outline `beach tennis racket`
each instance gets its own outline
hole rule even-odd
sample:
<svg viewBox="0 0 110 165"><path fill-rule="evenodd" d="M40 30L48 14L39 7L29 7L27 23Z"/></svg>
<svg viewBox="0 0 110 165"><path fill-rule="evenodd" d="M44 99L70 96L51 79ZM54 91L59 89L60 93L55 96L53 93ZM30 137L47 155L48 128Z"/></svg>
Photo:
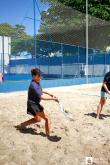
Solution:
<svg viewBox="0 0 110 165"><path fill-rule="evenodd" d="M70 119L73 119L72 113L69 112L64 109L63 105L60 101L58 102L60 109L60 110L65 116L66 117Z"/></svg>

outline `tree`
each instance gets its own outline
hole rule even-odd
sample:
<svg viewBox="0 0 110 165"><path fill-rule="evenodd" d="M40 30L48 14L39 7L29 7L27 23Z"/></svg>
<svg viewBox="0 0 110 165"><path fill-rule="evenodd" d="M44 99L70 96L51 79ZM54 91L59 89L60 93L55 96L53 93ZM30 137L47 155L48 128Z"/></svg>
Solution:
<svg viewBox="0 0 110 165"><path fill-rule="evenodd" d="M86 9L86 0L41 0L44 2L49 2L49 6L50 6L47 11L42 12L42 20L43 22L41 26L39 31L42 33L41 38L48 40L51 38L52 41L70 44L77 45L85 47L85 43L86 31L85 32L86 26L86 17L85 13ZM89 46L93 48L101 49L105 50L108 45L110 45L110 38L109 40L110 32L110 6L110 0L104 1L106 0L88 0L89 6L88 4L89 14ZM48 29L48 33L46 32L46 28ZM47 37L47 36L51 36L51 37Z"/></svg>
<svg viewBox="0 0 110 165"><path fill-rule="evenodd" d="M19 32L24 32L25 30L25 26L23 25L16 24L15 26L15 30Z"/></svg>
<svg viewBox="0 0 110 165"><path fill-rule="evenodd" d="M0 25L0 36L7 36L11 37L11 54L15 56L19 55L19 57L21 53L24 52L30 53L33 57L34 56L34 52L33 52L34 50L33 37L29 35L25 32L25 26L17 24L14 26L11 25L7 23L3 23L1 24Z"/></svg>
<svg viewBox="0 0 110 165"><path fill-rule="evenodd" d="M41 26L39 31L43 33L45 32L46 34L46 29L48 29L48 33L53 33L59 31L61 28L61 31L66 31L72 29L78 29L85 28L86 22L85 16L86 10L86 0L41 0L44 2L49 2L50 4L50 6L48 10L42 12L42 20L43 22ZM110 0L107 0L106 2L102 0L88 0L89 4L89 26L99 25L103 25L108 24L106 21L106 20L110 20L110 9L109 4L110 6ZM104 18L102 19L97 19L99 18ZM62 3L57 3L60 2ZM68 25L70 26L67 26Z"/></svg>
<svg viewBox="0 0 110 165"><path fill-rule="evenodd" d="M88 0L88 13L92 16L96 16L94 17L100 18L104 20L109 21L110 19L110 0ZM85 13L86 13L86 0L41 0L44 2L49 2L51 5L53 2L57 2L57 1L62 3L66 6L68 6L72 7L72 8L82 12Z"/></svg>
<svg viewBox="0 0 110 165"><path fill-rule="evenodd" d="M15 30L14 29L10 24L6 23L1 23L0 26L0 36L13 36L15 34Z"/></svg>

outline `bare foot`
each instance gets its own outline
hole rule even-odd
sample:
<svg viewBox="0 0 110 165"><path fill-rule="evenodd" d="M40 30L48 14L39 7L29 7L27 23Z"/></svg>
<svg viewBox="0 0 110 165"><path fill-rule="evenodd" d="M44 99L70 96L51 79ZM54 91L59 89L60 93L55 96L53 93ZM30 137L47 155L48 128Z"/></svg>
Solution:
<svg viewBox="0 0 110 165"><path fill-rule="evenodd" d="M97 119L99 119L98 115L96 118Z"/></svg>

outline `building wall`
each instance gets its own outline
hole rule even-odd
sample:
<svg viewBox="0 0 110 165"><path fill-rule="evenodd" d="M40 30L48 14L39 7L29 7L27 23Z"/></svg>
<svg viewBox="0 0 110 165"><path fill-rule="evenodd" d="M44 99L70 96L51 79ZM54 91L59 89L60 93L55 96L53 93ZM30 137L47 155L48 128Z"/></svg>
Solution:
<svg viewBox="0 0 110 165"><path fill-rule="evenodd" d="M4 57L4 67L8 67L7 66L9 63L9 56L11 53L11 37L4 36L4 39L3 36L0 36L0 70L2 73L3 67L3 55ZM3 53L3 44L4 46L4 56ZM4 45L3 43L4 41Z"/></svg>

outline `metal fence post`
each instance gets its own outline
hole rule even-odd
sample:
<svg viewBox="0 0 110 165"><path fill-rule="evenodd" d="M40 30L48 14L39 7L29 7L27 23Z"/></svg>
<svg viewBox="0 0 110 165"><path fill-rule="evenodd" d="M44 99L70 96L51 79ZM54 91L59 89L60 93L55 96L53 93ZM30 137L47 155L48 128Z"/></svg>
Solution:
<svg viewBox="0 0 110 165"><path fill-rule="evenodd" d="M2 71L3 77L3 82L4 80L4 35L2 38L2 51L3 59L2 57L3 61Z"/></svg>
<svg viewBox="0 0 110 165"><path fill-rule="evenodd" d="M80 71L79 58L79 45L78 47L78 77L80 77Z"/></svg>
<svg viewBox="0 0 110 165"><path fill-rule="evenodd" d="M88 0L86 0L86 82L88 85Z"/></svg>
<svg viewBox="0 0 110 165"><path fill-rule="evenodd" d="M63 67L63 44L61 44L61 51L62 55L61 62L61 78L64 78Z"/></svg>

